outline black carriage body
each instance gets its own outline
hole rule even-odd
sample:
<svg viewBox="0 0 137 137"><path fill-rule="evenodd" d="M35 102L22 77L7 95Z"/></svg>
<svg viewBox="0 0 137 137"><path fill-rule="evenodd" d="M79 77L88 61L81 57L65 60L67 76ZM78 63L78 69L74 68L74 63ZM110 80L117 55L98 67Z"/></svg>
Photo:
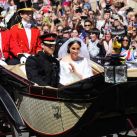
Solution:
<svg viewBox="0 0 137 137"><path fill-rule="evenodd" d="M32 131L36 133L44 136L67 137L78 137L83 136L89 137L93 136L94 137L103 136L133 129L137 127L137 98L136 100L137 93L135 89L137 88L137 78L128 78L128 83L116 84L109 84L104 82L104 74L102 73L96 75L81 81L74 83L70 85L59 88L45 87L36 86L31 82L15 74L1 66L0 69L0 83L4 88L11 96L17 107L22 117L26 124ZM38 121L47 122L44 126L43 124Z"/></svg>

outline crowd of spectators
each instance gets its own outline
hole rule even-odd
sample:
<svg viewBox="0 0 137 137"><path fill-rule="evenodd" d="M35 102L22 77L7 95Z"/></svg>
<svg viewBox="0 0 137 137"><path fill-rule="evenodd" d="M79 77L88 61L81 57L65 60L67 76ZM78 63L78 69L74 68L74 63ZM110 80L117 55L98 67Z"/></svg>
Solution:
<svg viewBox="0 0 137 137"><path fill-rule="evenodd" d="M113 44L114 38L118 37L121 43L123 41L123 37L127 34L130 38L129 49L133 47L134 51L136 48L137 36L136 38L137 32L137 14L133 8L128 6L126 0L119 0L115 1L109 0L96 0L96 6L97 4L96 10L93 10L92 4L91 0L35 0L31 0L33 9L34 7L33 21L35 25L39 28L41 35L52 32L58 34L56 47L55 56L58 57L58 51L65 41L72 37L78 37L83 40L84 43L88 46L90 57L102 56L106 56L112 54L113 50ZM8 0L4 6L3 4L4 11L1 12L4 17L3 22L0 24L10 29L15 23L19 22L20 18L17 14L17 10L18 0ZM21 0L19 1L25 1Z"/></svg>

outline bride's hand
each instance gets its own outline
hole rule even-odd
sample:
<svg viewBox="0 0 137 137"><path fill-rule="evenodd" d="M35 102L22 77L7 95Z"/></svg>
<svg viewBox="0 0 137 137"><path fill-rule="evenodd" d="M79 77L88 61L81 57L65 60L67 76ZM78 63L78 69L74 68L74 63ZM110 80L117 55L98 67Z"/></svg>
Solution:
<svg viewBox="0 0 137 137"><path fill-rule="evenodd" d="M71 63L68 64L71 66L70 71L72 72L76 72L76 70L73 64Z"/></svg>
<svg viewBox="0 0 137 137"><path fill-rule="evenodd" d="M71 71L70 69L71 72L76 74L80 79L83 79L82 75L76 70L75 66L71 63L68 64L71 66Z"/></svg>

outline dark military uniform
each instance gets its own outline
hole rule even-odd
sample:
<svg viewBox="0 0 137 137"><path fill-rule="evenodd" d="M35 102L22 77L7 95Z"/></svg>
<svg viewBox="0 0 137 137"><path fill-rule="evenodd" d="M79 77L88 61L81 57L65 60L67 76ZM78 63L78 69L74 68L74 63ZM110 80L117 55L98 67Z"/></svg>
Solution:
<svg viewBox="0 0 137 137"><path fill-rule="evenodd" d="M59 62L56 58L52 56L48 56L47 54L42 51L41 51L35 56L31 56L27 59L26 64L26 73L29 80L38 84L38 85L45 86L49 85L50 86L57 87L59 80Z"/></svg>

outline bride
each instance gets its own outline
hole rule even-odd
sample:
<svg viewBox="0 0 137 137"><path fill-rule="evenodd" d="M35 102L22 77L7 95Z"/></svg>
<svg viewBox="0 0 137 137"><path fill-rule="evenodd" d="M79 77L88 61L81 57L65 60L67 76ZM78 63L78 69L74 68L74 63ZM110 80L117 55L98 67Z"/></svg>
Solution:
<svg viewBox="0 0 137 137"><path fill-rule="evenodd" d="M92 76L93 75L90 63L89 64L89 59L83 56L82 53L81 49L83 49L82 45L80 40L76 38L70 38L68 43L63 47L62 46L63 52L67 54L66 55L64 54L64 55L60 61L60 82L58 82L62 85L67 85L75 82Z"/></svg>

